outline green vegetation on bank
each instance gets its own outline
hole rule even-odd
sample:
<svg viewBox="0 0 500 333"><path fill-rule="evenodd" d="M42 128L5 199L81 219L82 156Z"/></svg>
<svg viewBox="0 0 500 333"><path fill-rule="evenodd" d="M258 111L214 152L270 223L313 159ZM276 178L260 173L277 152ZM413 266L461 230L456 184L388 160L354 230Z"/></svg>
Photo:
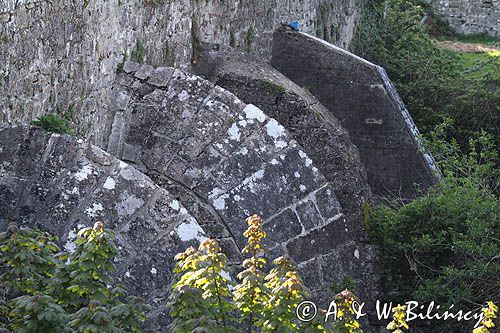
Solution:
<svg viewBox="0 0 500 333"><path fill-rule="evenodd" d="M7 231L0 233L0 265L1 269L0 282L2 293L0 297L0 327L21 333L35 332L40 333L67 332L140 332L140 322L145 319L143 312L147 309L138 298L129 296L122 286L114 283L111 273L115 270L114 259L119 253L113 242L114 236L113 232L104 228L103 222L97 222L93 228L85 228L79 231L78 237L74 242L75 250L71 253L61 251L57 245L55 237L47 233L27 228L21 228L12 222L8 227Z"/></svg>
<svg viewBox="0 0 500 333"><path fill-rule="evenodd" d="M424 11L416 0L376 0L371 2L366 10L353 44L354 52L384 67L395 84L409 111L419 127L443 174L442 179L428 191L412 202L402 206L396 203L391 207L382 205L365 209L365 224L373 241L381 246L384 268L385 294L392 301L407 299L451 305L461 309L479 309L486 299L500 301L500 202L498 198L500 185L500 57L497 50L480 53L467 53L459 49L455 51L447 49L442 39L498 46L499 40L481 36L441 36L436 43L429 33L429 27L421 23ZM463 324L447 322L432 323L433 327L427 327L425 332L463 332ZM471 45L452 45L465 48Z"/></svg>
<svg viewBox="0 0 500 333"><path fill-rule="evenodd" d="M423 133L429 133L446 118L454 119L454 125L447 133L448 139L455 138L466 153L468 140L482 129L495 136L496 144L500 146L500 57L483 55L484 59L476 60L473 56L461 55L449 50L437 47L429 34L429 27L420 23L424 14L422 7L410 0L372 0L366 9L352 45L354 52L385 68L395 84L409 111Z"/></svg>

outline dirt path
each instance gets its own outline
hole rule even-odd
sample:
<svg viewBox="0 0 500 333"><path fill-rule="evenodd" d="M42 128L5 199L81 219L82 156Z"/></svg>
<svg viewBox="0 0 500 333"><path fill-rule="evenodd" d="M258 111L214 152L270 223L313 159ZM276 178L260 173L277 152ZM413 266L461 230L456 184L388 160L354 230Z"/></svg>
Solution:
<svg viewBox="0 0 500 333"><path fill-rule="evenodd" d="M477 44L467 43L452 41L442 41L434 40L435 45L439 47L446 48L456 52L477 53L483 53L495 51L500 51L500 48L488 45Z"/></svg>

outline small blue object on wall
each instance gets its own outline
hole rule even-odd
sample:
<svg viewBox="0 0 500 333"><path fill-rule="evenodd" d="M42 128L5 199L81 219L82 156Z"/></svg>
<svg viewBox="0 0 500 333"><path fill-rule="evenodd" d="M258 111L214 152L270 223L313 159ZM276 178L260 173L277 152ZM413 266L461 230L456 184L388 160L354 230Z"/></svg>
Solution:
<svg viewBox="0 0 500 333"><path fill-rule="evenodd" d="M294 31L299 31L300 27L300 22L298 21L293 21L289 23L288 22L288 26Z"/></svg>

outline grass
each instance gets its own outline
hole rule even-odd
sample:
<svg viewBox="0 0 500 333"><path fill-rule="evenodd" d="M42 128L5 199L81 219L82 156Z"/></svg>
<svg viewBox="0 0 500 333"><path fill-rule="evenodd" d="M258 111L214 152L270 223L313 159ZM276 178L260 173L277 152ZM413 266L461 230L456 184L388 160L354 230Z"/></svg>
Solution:
<svg viewBox="0 0 500 333"><path fill-rule="evenodd" d="M39 117L31 122L31 124L37 126L41 127L50 132L64 134L75 135L75 131L70 128L69 120L56 114L48 114Z"/></svg>
<svg viewBox="0 0 500 333"><path fill-rule="evenodd" d="M500 47L500 39L498 38L493 37L484 35L453 35L451 36L441 36L437 39L440 40L448 40L466 43L476 44L480 44L497 47Z"/></svg>
<svg viewBox="0 0 500 333"><path fill-rule="evenodd" d="M460 61L459 62L462 69L466 72L468 72L471 77L475 78L482 79L488 76L492 77L499 74L498 73L500 66L500 52L496 51L495 52L481 53L458 53Z"/></svg>

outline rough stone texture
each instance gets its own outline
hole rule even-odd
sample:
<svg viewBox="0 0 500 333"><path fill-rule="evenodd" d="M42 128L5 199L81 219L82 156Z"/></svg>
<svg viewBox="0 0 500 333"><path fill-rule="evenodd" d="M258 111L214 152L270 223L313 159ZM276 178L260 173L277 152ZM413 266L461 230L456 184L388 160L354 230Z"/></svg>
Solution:
<svg viewBox="0 0 500 333"><path fill-rule="evenodd" d="M500 2L497 0L440 0L432 2L434 11L443 17L457 33L469 35L472 34L484 34L496 37L500 37Z"/></svg>
<svg viewBox="0 0 500 333"><path fill-rule="evenodd" d="M156 68L149 78L137 77L145 68L126 63L127 73L120 77L115 92L118 100L129 100L126 109L115 113L108 149L149 176L176 196L197 220L210 237L225 240L228 247L234 249L234 264L240 262L236 252L245 244L242 233L246 228L245 217L255 213L261 215L269 234L267 242L272 254L289 253L302 266L311 261L318 262L323 256L335 254L335 258L346 249L350 258L348 270L343 270L344 264L338 262L336 267L359 282L361 291L367 283L361 281L372 274L371 260L358 260L359 253L370 253L370 247L360 241L365 238L359 222L347 219L337 197L334 184L328 181L303 149L283 126L252 104L245 104L233 94L198 77L176 69ZM330 285L319 275L318 279L309 281L309 287L317 291L328 290ZM152 79L158 72L172 74L169 79L166 75L161 82ZM318 263L315 269L321 273L322 269Z"/></svg>
<svg viewBox="0 0 500 333"><path fill-rule="evenodd" d="M311 94L294 83L269 65L261 62L257 59L238 53L207 52L203 54L198 65L194 69L218 85L234 93L245 102L254 104L263 110L265 114L274 118L287 129L295 140L303 147L305 152L317 166L326 179L331 183L346 216L351 219L358 219L361 226L361 216L362 204L370 200L370 192L365 171L360 159L357 149L352 143L347 132L336 118Z"/></svg>
<svg viewBox="0 0 500 333"><path fill-rule="evenodd" d="M300 86L307 88L349 132L350 138L357 147L368 176L368 182L374 195L384 198L411 198L415 196L414 184L418 184L422 190L434 182L436 169L431 155L420 153L420 145L417 138L419 133L393 85L382 68L322 40L303 33L297 33L283 29L278 29L275 34L271 64L278 70Z"/></svg>
<svg viewBox="0 0 500 333"><path fill-rule="evenodd" d="M107 110L113 106L110 99L110 88L115 79L118 66L125 58L145 61L150 64L186 67L191 63L193 54L201 47L222 48L231 46L249 51L264 59L270 58L273 31L282 22L304 18L303 30L325 38L345 47L350 43L359 13L359 8L364 0L261 0L257 1L183 0L112 0L102 1L74 0L1 0L0 5L0 122L27 122L43 114L51 112L72 113L75 128L100 147L106 146L104 133L108 131L109 120Z"/></svg>
<svg viewBox="0 0 500 333"><path fill-rule="evenodd" d="M197 246L198 242L206 238L199 224L167 190L159 187L142 173L98 148L73 137L51 134L34 127L7 127L0 130L0 230L4 230L9 222L13 221L19 224L50 231L60 237L62 247L70 252L73 248L77 230L85 226L92 226L95 221L102 220L117 233L116 241L121 253L116 263L118 270L115 274L118 282L124 283L133 294L140 296L158 308L150 316L149 327L157 329L164 327L167 320L165 308L170 273L173 267L173 256L190 245Z"/></svg>

